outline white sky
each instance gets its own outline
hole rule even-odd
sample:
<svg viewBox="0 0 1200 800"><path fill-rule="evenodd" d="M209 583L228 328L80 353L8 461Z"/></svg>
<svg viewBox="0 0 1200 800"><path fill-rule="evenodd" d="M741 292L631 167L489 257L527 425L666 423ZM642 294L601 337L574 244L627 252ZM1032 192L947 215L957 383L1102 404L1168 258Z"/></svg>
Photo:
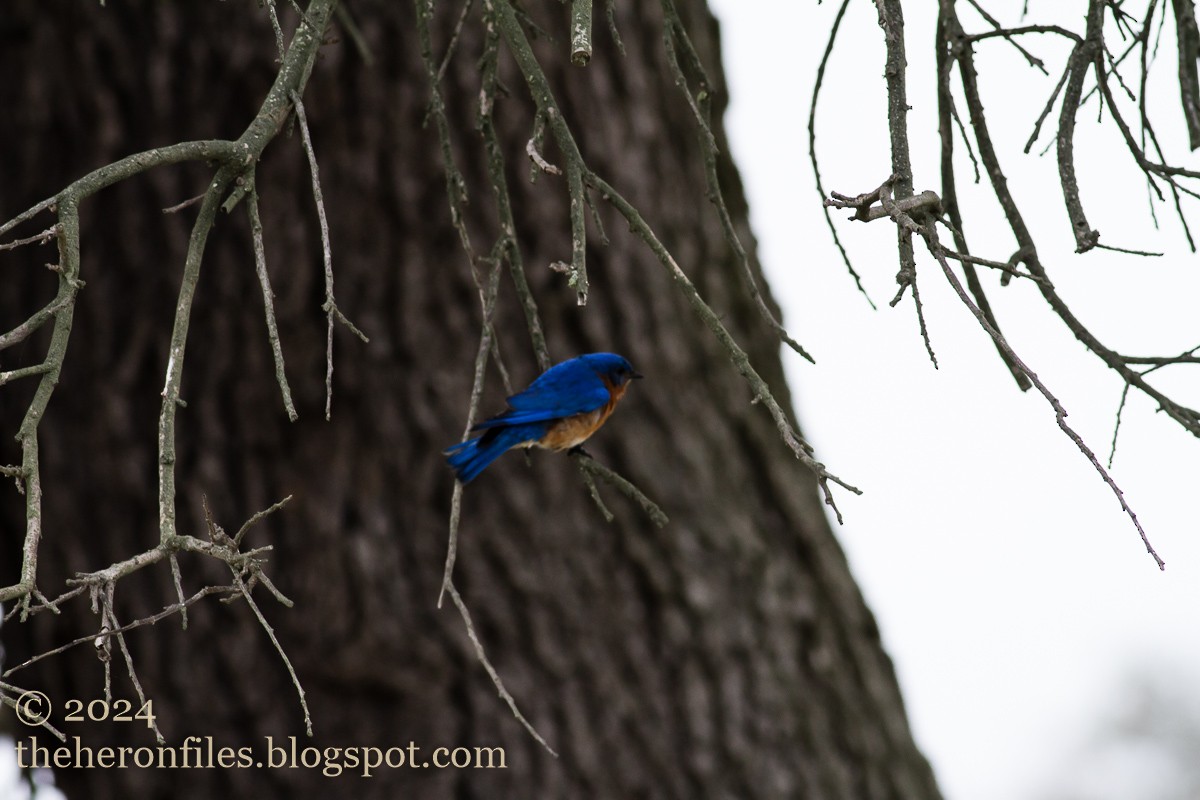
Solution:
<svg viewBox="0 0 1200 800"><path fill-rule="evenodd" d="M807 152L807 119L812 83L838 3L710 1L720 20L732 103L726 124L749 195L759 251L789 330L817 359L815 367L784 351L804 431L830 469L867 493L837 497L847 523L837 531L895 662L918 741L932 761L948 800L1002 800L1049 797L1085 771L1087 749L1127 696L1131 673L1200 674L1200 558L1197 441L1141 395L1129 395L1112 473L1169 567L1160 574L1106 484L1056 425L1052 409L1036 391L1020 393L987 339L930 258L918 259L919 286L940 370L933 370L921 342L910 295L895 308L896 234L883 222L851 223L838 211L834 222L879 311L871 311L846 272L822 218ZM981 83L1000 157L1057 288L1077 316L1114 350L1139 355L1171 355L1199 344L1200 261L1188 249L1172 210L1159 206L1160 233L1151 225L1145 188L1112 125L1097 127L1095 99L1080 114L1076 149L1084 208L1107 244L1169 253L1155 260L1101 252L1076 256L1058 185L1054 150L1039 159L1046 132L1028 157L1020 152L1061 71L1068 47L1046 37L1028 37L1024 44L1046 62L1050 78L1031 71L1012 47L999 41L980 46ZM817 146L826 188L852 195L876 188L890 172L881 33L873 3L851 3L828 73L818 117ZM992 274L982 276L1009 343L1068 408L1070 422L1105 462L1122 387L1120 379L1078 344L1029 284L999 288ZM916 190L940 190L932 52L936 2L906 3L910 121ZM1016 248L987 185L970 186L971 168L959 139L956 148L968 237L976 254L1004 261ZM1186 151L1176 91L1173 110L1174 41L1167 33L1157 67L1164 118L1157 128L1179 163L1196 168L1199 160ZM1132 758L1080 797L1145 797L1148 764ZM1200 367L1175 367L1158 373L1157 385L1192 407L1200 406ZM1056 23L1081 31L1084 2L1051 4ZM993 2L990 10L1015 23L1021 3ZM964 26L983 31L981 20L962 3ZM1030 22L1047 22L1044 4L1034 4ZM1189 205L1200 231L1200 202Z"/></svg>

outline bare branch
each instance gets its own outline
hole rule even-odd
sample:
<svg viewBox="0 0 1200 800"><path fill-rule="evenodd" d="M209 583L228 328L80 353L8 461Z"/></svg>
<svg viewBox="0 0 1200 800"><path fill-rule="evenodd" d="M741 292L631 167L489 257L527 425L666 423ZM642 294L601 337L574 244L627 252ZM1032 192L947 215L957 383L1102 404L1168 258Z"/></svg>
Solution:
<svg viewBox="0 0 1200 800"><path fill-rule="evenodd" d="M209 140L181 143L138 153L99 168L72 183L57 194L44 200L0 226L0 236L46 209L56 205L65 197L74 198L77 203L114 184L156 167L191 161L227 161L237 159L241 154L235 142L220 140Z"/></svg>
<svg viewBox="0 0 1200 800"><path fill-rule="evenodd" d="M265 617L253 599L249 590L239 574L234 570L233 575L234 582L242 596L250 607L255 616L283 661L287 669L297 693L299 701L303 714L306 732L309 737L313 737L313 726L303 687L291 662L275 634L274 630Z"/></svg>
<svg viewBox="0 0 1200 800"><path fill-rule="evenodd" d="M1181 104L1188 129L1190 146L1193 151L1200 148L1200 73L1198 73L1198 59L1200 59L1200 28L1198 28L1194 3L1188 0L1172 0L1176 24L1178 51L1178 73Z"/></svg>
<svg viewBox="0 0 1200 800"><path fill-rule="evenodd" d="M1003 271L1002 284L1012 275L1032 280L1054 312L1078 339L1124 379L1126 390L1136 388L1159 402L1161 408L1193 434L1200 436L1200 413L1175 402L1146 382L1145 375L1162 366L1192 362L1194 350L1173 358L1146 358L1137 362L1106 347L1068 310L1047 274L1021 212L1009 190L988 129L974 65L972 43L988 38L1035 31L1036 26L1005 30L985 15L996 30L988 34L966 36L957 18L954 0L940 0L938 38L939 129L942 141L943 197L939 205L935 194L905 209L904 200L912 194L901 190L906 178L911 186L904 93L903 22L897 3L880 0L877 5L888 51L886 72L889 90L889 118L895 174L876 190L855 197L833 194L827 206L856 209L854 219L867 220L889 217L895 223L900 244L901 286L915 274L910 252L905 252L904 241L914 233L920 234L960 300L969 308L1023 386L1035 386L1055 411L1056 421L1113 492L1160 569L1163 564L1118 485L1079 435L1067 423L1064 407L1011 348L1001 334L972 267L979 265ZM1076 41L1069 66L1037 124L1039 128L1061 90L1063 99L1057 135L1060 181L1080 253L1097 246L1098 234L1088 225L1078 194L1073 147L1076 113L1080 105L1085 74L1094 71L1099 89L1129 148L1153 186L1154 178L1165 179L1176 196L1193 192L1178 181L1194 177L1193 171L1150 161L1135 142L1117 107L1107 80L1111 73L1131 97L1133 93L1117 72L1120 59L1112 59L1101 36L1105 10L1111 7L1120 22L1141 41L1146 42L1154 3L1141 33L1136 33L1119 8L1101 0L1091 0L1085 37L1068 36ZM979 158L1017 242L1017 250L1007 262L977 257L968 251L962 232L962 216L958 207L952 155L954 103L950 90L951 67L957 64ZM943 246L937 237L935 222L944 210L958 250ZM974 301L949 265L950 258L962 262ZM1157 140L1147 120L1142 129L1157 149ZM1105 247L1129 254L1151 256L1152 252ZM1152 365L1141 373L1132 367L1136 363ZM896 188L896 202L891 203L890 188ZM1106 57L1112 66L1112 73L1104 68ZM1069 35L1061 30L1036 30Z"/></svg>
<svg viewBox="0 0 1200 800"><path fill-rule="evenodd" d="M498 287L500 270L498 261L494 267L486 290L481 297L484 318L475 362L473 384L468 409L467 420L463 435L464 440L469 435L477 415L488 357L492 346L494 333L491 322L495 309L496 294ZM452 587L453 568L456 560L463 485L456 480L453 493L449 527L448 543L442 582L436 606L441 607L444 593Z"/></svg>
<svg viewBox="0 0 1200 800"><path fill-rule="evenodd" d="M595 485L590 478L594 475L599 477L639 504L653 523L661 529L670 521L664 511L632 483L585 453L579 452L575 454L577 464L587 480L587 484L594 498L604 514L607 521L611 522L613 518L601 502Z"/></svg>
<svg viewBox="0 0 1200 800"><path fill-rule="evenodd" d="M25 245L34 243L41 244L45 244L57 234L57 227L52 225L51 227L40 233L33 236L22 239L18 239L4 244L0 244L0 251L12 250Z"/></svg>
<svg viewBox="0 0 1200 800"><path fill-rule="evenodd" d="M76 196L66 194L58 204L59 221L56 227L60 263L58 296L52 305L55 321L40 380L16 436L22 452L21 472L23 477L26 502L26 531L20 580L17 584L0 588L0 602L20 598L22 622L27 618L31 596L36 590L37 557L42 531L42 493L39 458L38 430L59 378L72 326L75 298L83 283L78 278L80 267L78 206Z"/></svg>
<svg viewBox="0 0 1200 800"><path fill-rule="evenodd" d="M293 495L288 495L281 500L273 504L269 507L252 515L239 529L232 539L233 544L235 547L240 545L244 537L253 526L263 519L286 506L292 499Z"/></svg>
<svg viewBox="0 0 1200 800"><path fill-rule="evenodd" d="M647 244L667 270L697 314L726 350L735 367L751 386L754 402L762 401L769 411L784 442L810 471L816 475L827 504L831 505L840 523L841 517L828 486L831 481L856 494L862 494L860 490L829 472L824 465L812 457L812 447L795 432L786 414L775 399L765 382L750 364L748 356L729 333L716 314L701 297L693 284L636 209L617 191L597 175L590 174L588 180L625 218L635 233Z"/></svg>
<svg viewBox="0 0 1200 800"><path fill-rule="evenodd" d="M317 210L321 236L326 294L322 309L327 315L326 386L325 417L328 421L331 417L333 362L333 333L335 320L342 322L365 343L369 342L368 337L348 320L339 309L334 296L331 248L328 224L320 185L318 164L312 144L303 103L298 93L294 90L289 93L299 123L303 146L308 159L311 174L313 195Z"/></svg>
<svg viewBox="0 0 1200 800"><path fill-rule="evenodd" d="M942 193L941 204L961 257L967 284L972 296L992 326L999 330L999 324L970 255L964 221L959 208L954 159L954 137L950 120L955 122L968 151L975 174L975 183L980 181L979 164L964 125L959 115L951 87L954 51L958 47L954 43L961 30L956 28L958 22L943 13L938 18L937 71L938 126L941 149ZM998 347L997 351L1022 391L1027 391L1032 385ZM1002 277L1002 286L1009 278L1007 270ZM1015 269L1016 261L1009 265Z"/></svg>
<svg viewBox="0 0 1200 800"><path fill-rule="evenodd" d="M298 414L293 404L289 385L287 380L284 359L274 311L274 295L267 270L262 225L258 208L258 198L256 188L251 188L247 203L247 211L250 223L256 270L263 296L265 319L275 366L275 376L281 392L284 406L290 420L294 422L298 419Z"/></svg>
<svg viewBox="0 0 1200 800"><path fill-rule="evenodd" d="M505 686L498 673L488 658L475 630L469 611L455 585L451 582L446 587L465 624L469 639L475 651L477 659L484 667L501 697L509 707L514 716L534 739L553 756L557 758L558 754L532 725L519 709L514 698Z"/></svg>
<svg viewBox="0 0 1200 800"><path fill-rule="evenodd" d="M123 632L112 633L121 627L115 615L114 604L115 584L110 583L105 586L101 608L102 624L102 634L97 643L98 648L106 648L109 638L115 637L126 665L127 673L138 696L140 706L145 706L147 699L136 670L131 653L128 648ZM158 743L163 745L166 741L158 727L156 717L150 716L149 722ZM105 656L104 660L106 673L106 699L110 701L112 696L108 669L110 660Z"/></svg>
<svg viewBox="0 0 1200 800"><path fill-rule="evenodd" d="M1088 68L1094 66L1098 74L1103 71L1098 59L1103 48L1102 36L1104 0L1089 0L1089 9L1087 19L1087 32L1084 40L1076 44L1069 61L1067 82L1064 91L1056 141L1057 147L1060 179L1066 207L1077 245L1077 252L1085 252L1096 245L1100 234L1089 225L1082 207L1075 170L1074 155L1074 138L1076 113L1080 105L1084 79Z"/></svg>
<svg viewBox="0 0 1200 800"><path fill-rule="evenodd" d="M571 0L571 62L577 66L586 66L592 57L592 17L593 5L592 0Z"/></svg>
<svg viewBox="0 0 1200 800"><path fill-rule="evenodd" d="M708 190L707 195L717 212L725 240L737 259L744 279L761 316L784 343L811 363L815 363L813 357L796 341L792 338L767 305L751 267L749 258L735 230L724 199L717 172L718 147L710 125L712 92L702 64L688 36L672 0L662 0L665 19L664 40L669 65L676 84L683 93L698 125ZM695 97L692 93L678 57L677 49L683 52L687 69L695 75L699 85Z"/></svg>
<svg viewBox="0 0 1200 800"><path fill-rule="evenodd" d="M165 607L155 614L107 631L108 636L127 632L143 626L156 624L157 622L179 613L183 613L188 607L213 594L231 594L240 591L234 586L209 586L200 590L185 600ZM71 649L81 644L94 642L97 634L89 633L59 646L31 657L25 661L10 668L4 672L2 676L7 677L38 662ZM79 587L71 592L75 596L89 587Z"/></svg>
<svg viewBox="0 0 1200 800"><path fill-rule="evenodd" d="M1060 402L1014 352L1000 333L990 326L980 310L970 299L937 246L937 234L933 226L926 226L923 232L931 252L937 260L955 292L976 318L982 328L1024 373L1053 408L1058 426L1074 443L1096 470L1115 495L1122 509L1134 524L1146 549L1161 570L1165 569L1165 563L1152 546L1145 531L1133 510L1126 501L1123 492L1084 441L1066 422L1067 412Z"/></svg>

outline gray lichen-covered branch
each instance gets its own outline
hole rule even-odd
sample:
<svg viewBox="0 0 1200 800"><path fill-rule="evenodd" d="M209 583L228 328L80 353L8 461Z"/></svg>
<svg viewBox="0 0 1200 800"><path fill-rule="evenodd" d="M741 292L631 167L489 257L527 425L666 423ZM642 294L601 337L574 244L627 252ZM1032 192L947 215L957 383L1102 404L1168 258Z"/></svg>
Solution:
<svg viewBox="0 0 1200 800"><path fill-rule="evenodd" d="M936 36L938 101L942 191L913 194L914 176L909 162L906 87L909 76L903 52L903 20L899 0L876 0L883 36L889 95L888 114L893 174L876 190L854 196L832 193L825 206L854 210L852 220L865 221L887 218L895 223L900 244L900 291L916 276L910 237L919 234L957 295L979 322L1022 389L1036 387L1052 406L1059 426L1099 473L1136 527L1147 549L1159 566L1163 565L1119 487L1080 436L1065 423L1066 411L1000 333L1000 309L988 298L976 266L997 270L1001 288L1015 276L1031 280L1053 313L1082 344L1122 378L1122 405L1130 387L1143 392L1187 431L1200 438L1200 414L1148 381L1149 373L1166 367L1195 363L1194 350L1167 356L1127 356L1104 344L1072 311L1051 280L1020 203L1009 188L997 142L993 136L975 63L975 49L998 40L1017 46L1030 65L1048 75L1044 62L1018 43L1018 37L1051 36L1069 39L1074 45L1025 150L1027 154L1057 103L1059 110L1055 141L1064 211L1080 254L1104 248L1137 257L1159 254L1104 244L1086 216L1078 174L1086 167L1075 152L1076 116L1092 95L1098 96L1106 113L1118 129L1135 164L1144 172L1153 202L1165 200L1159 184L1166 183L1189 242L1191 237L1181 198L1200 197L1196 184L1200 172L1168 163L1145 102L1152 23L1167 18L1165 4L1149 1L1139 22L1129 5L1090 0L1082 34L1054 25L1024 24L1006 28L974 0L969 2L991 29L969 34L959 18L957 0L940 0ZM1011 256L984 258L970 252L966 232L975 215L960 204L954 154L956 136L964 141L972 162L990 185L1016 244ZM1181 68L1179 78L1184 116L1191 122L1195 53L1194 16L1181 12L1176 3L1176 21L1181 64L1190 56L1190 68ZM1138 103L1141 128L1140 139L1125 118L1119 94ZM1138 47L1142 54L1137 81L1127 81L1121 71L1122 62ZM1117 26L1131 43L1122 54L1113 54L1106 36L1108 26ZM953 249L939 241L934 225L943 222L955 237ZM960 262L966 285L951 267L951 261ZM957 103L966 104L966 122L958 117Z"/></svg>
<svg viewBox="0 0 1200 800"><path fill-rule="evenodd" d="M182 391L192 307L204 260L205 246L219 211L229 212L247 196L253 239L253 258L263 291L268 331L284 406L290 419L295 419L273 312L254 183L256 167L264 151L299 109L299 103L338 0L314 0L297 15L296 29L286 50L273 2L267 3L281 55L277 77L257 113L237 139L184 142L141 152L98 168L0 226L0 237L49 209L57 217L55 224L43 233L0 245L0 251L41 242L52 236L58 241L58 263L50 266L58 275L58 291L54 299L15 328L0 334L0 349L15 345L53 321L48 348L40 363L0 373L0 385L23 378L40 378L16 437L23 455L19 467L5 468L5 475L17 478L26 503L26 529L19 582L0 588L0 602L18 601L9 613L23 618L43 610L57 612L60 604L89 591L102 624L96 642L107 649L115 638L135 688L142 694L133 661L122 632L178 612L186 626L186 608L206 595L221 592L245 599L291 671L291 664L249 593L260 583L282 604L291 605L262 570L261 555L270 547L241 551L240 540L247 527L283 505L285 500L249 518L236 538L227 537L209 514L208 539L178 532L176 520L176 431L178 410L185 407ZM43 499L56 488L43 486L39 466L38 431L59 379L71 334L72 319L85 284L80 275L81 229L79 219L82 204L101 190L146 171L186 162L212 163L214 172L203 194L167 210L170 214L199 202L188 243L169 343L158 425L158 543L147 550L67 581L76 586L49 600L38 585L37 563L40 543L47 536L42 513ZM116 583L132 573L168 560L179 602L151 617L120 626L111 601ZM227 587L210 587L185 599L176 553L197 552L227 564L233 581ZM331 328L335 319L355 330L338 309L333 297L328 235L322 232L327 291L324 308ZM312 164L314 195L323 215L312 143L301 119L304 148ZM312 725L300 683L292 671L309 733ZM37 659L82 642L82 638ZM105 659L105 682L109 682L109 662Z"/></svg>

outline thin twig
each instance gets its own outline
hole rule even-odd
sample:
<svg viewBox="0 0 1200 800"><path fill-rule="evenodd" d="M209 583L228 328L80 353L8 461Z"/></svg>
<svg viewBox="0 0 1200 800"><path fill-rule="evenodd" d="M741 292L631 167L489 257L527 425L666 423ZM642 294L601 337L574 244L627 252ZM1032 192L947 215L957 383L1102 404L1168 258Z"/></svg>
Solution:
<svg viewBox="0 0 1200 800"><path fill-rule="evenodd" d="M850 0L843 0L832 24L828 41L817 71L810 106L808 125L808 149L818 194L823 201L826 195L816 154L816 114L820 93L823 86L825 73L833 48L838 33ZM864 288L860 276L851 263L848 253L838 234L828 207L822 203L822 211L833 241L858 289L874 311L876 306Z"/></svg>
<svg viewBox="0 0 1200 800"><path fill-rule="evenodd" d="M313 736L312 722L303 687L291 662L279 641L273 629L255 602L238 572L231 568L234 582L242 596L249 606L286 666L296 691L303 714L306 732L309 737Z"/></svg>
<svg viewBox="0 0 1200 800"><path fill-rule="evenodd" d="M815 363L813 357L790 335L768 306L759 288L747 253L736 232L724 198L717 171L718 146L710 124L712 90L699 57L685 29L672 0L661 0L666 20L664 39L669 67L677 86L683 93L697 123L705 170L708 199L716 209L726 243L733 252L741 269L741 273L761 316L784 343L811 363ZM697 77L699 87L694 97L678 57L677 50L682 50L688 67Z"/></svg>
<svg viewBox="0 0 1200 800"><path fill-rule="evenodd" d="M899 288L890 305L894 307L900 300L906 288L911 287L920 333L933 367L938 370L938 362L931 343L920 298L914 259L912 270L906 270L903 265L896 278ZM879 188L880 207L896 222L898 231L916 230L917 226L912 217L891 199L891 184L894 182L890 179Z"/></svg>
<svg viewBox="0 0 1200 800"><path fill-rule="evenodd" d="M18 247L33 243L44 244L56 236L58 230L56 225L52 225L47 229L36 235L22 239L18 239L6 243L0 244L0 251L12 250Z"/></svg>
<svg viewBox="0 0 1200 800"><path fill-rule="evenodd" d="M697 314L726 350L735 367L750 385L754 401L762 402L771 414L781 438L794 454L817 478L826 503L831 506L840 524L842 518L830 491L829 482L834 483L858 495L863 492L828 471L825 466L812 456L813 449L794 429L784 410L778 404L766 383L749 362L748 356L732 337L719 318L703 299L691 281L640 214L618 191L592 172L587 181L598 190L603 198L613 205L629 224L634 232L654 253L676 283Z"/></svg>
<svg viewBox="0 0 1200 800"><path fill-rule="evenodd" d="M615 6L615 0L606 0L606 14L609 30L611 35L620 55L625 56L626 52L616 21Z"/></svg>
<svg viewBox="0 0 1200 800"><path fill-rule="evenodd" d="M202 193L191 198L185 200L175 205L162 209L163 215L175 213L192 206L204 199L206 193Z"/></svg>
<svg viewBox="0 0 1200 800"><path fill-rule="evenodd" d="M258 197L256 189L252 188L248 196L247 209L251 230L256 272L263 295L265 319L275 367L275 374L281 393L285 409L290 421L294 422L299 418L293 403L289 384L287 379L283 353L276 320L273 301L274 297L266 264L265 249L263 241L263 229L258 207Z"/></svg>
<svg viewBox="0 0 1200 800"><path fill-rule="evenodd" d="M452 57L456 50L462 30L473 4L473 0L466 0L456 22L444 55L436 74L436 81L440 84L444 77Z"/></svg>
<svg viewBox="0 0 1200 800"><path fill-rule="evenodd" d="M334 281L329 230L319 178L319 169L310 134L303 104L299 94L293 90L290 95L299 123L303 147L307 157L310 169L313 195L317 210L321 237L326 295L322 309L327 314L326 366L326 393L325 416L327 421L331 419L333 360L333 333L335 319L341 322L365 343L369 342L368 337L344 316L337 305L334 296Z"/></svg>
<svg viewBox="0 0 1200 800"><path fill-rule="evenodd" d="M19 699L26 695L28 691L16 686L2 682L0 682L0 703L8 706L16 712L21 713L18 704ZM66 743L67 739L65 735L51 724L48 717L37 723L52 734L61 742ZM9 696L14 695L17 699Z"/></svg>
<svg viewBox="0 0 1200 800"><path fill-rule="evenodd" d="M494 313L500 271L498 261L494 266L486 290L481 297L484 318L475 362L472 389L468 407L467 420L463 435L464 440L469 436L478 412L479 402L482 394L485 371L494 336L491 320ZM456 480L453 492L450 517L446 559L444 565L443 578L436 606L440 609L445 592L451 587L453 570L456 559L463 485Z"/></svg>
<svg viewBox="0 0 1200 800"><path fill-rule="evenodd" d="M335 11L336 17L349 38L364 64L370 67L374 65L375 58L364 34L345 3L339 3Z"/></svg>
<svg viewBox="0 0 1200 800"><path fill-rule="evenodd" d="M232 539L234 547L239 546L248 530L264 518L285 507L291 500L294 495L288 495L281 500L273 504L269 507L254 514L242 525Z"/></svg>
<svg viewBox="0 0 1200 800"><path fill-rule="evenodd" d="M427 118L432 117L436 124L442 156L452 223L459 235L461 244L471 268L475 269L476 259L475 252L464 220L463 209L467 202L466 183L457 165L451 140L450 129L440 88L439 68L434 60L430 30L430 19L433 11L432 0L413 0L416 13L418 39L421 57L426 69L430 94L430 100Z"/></svg>
<svg viewBox="0 0 1200 800"><path fill-rule="evenodd" d="M279 61L282 62L285 56L285 47L283 34L274 0L266 0L266 5L274 34Z"/></svg>
<svg viewBox="0 0 1200 800"><path fill-rule="evenodd" d="M1161 257L1165 254L1161 252L1148 251L1132 249L1098 243L1094 246L1098 249L1101 249L1133 255L1148 257Z"/></svg>
<svg viewBox="0 0 1200 800"><path fill-rule="evenodd" d="M615 520L615 516L605 504L600 494L594 478L590 472L584 469L581 460L580 465L580 472L591 497L604 519L606 523L611 523Z"/></svg>
<svg viewBox="0 0 1200 800"><path fill-rule="evenodd" d="M508 261L510 274L526 320L526 325L539 367L543 371L549 369L551 361L537 304L528 283L519 243L515 234L516 226L505 168L505 149L501 144L495 128L493 116L494 100L498 84L498 51L499 33L494 21L495 10L490 6L487 10L488 22L483 54L480 60L481 86L481 100L479 112L479 127L487 157L487 167L499 222L500 234L496 256ZM535 118L533 134L527 146L527 152L534 163L550 174L561 174L561 170L542 159L538 150L544 134L544 117L539 113ZM503 369L503 363L497 357L497 363Z"/></svg>
<svg viewBox="0 0 1200 800"><path fill-rule="evenodd" d="M46 363L39 364L10 371L0 372L0 387L12 381L27 377L42 375L53 369L53 365Z"/></svg>
<svg viewBox="0 0 1200 800"><path fill-rule="evenodd" d="M1129 391L1130 386L1127 382L1123 387L1119 404L1116 413L1113 434L1110 449L1110 453L1107 464L1108 469L1111 469L1114 461L1118 438L1119 431L1121 424L1123 410L1125 406Z"/></svg>
<svg viewBox="0 0 1200 800"><path fill-rule="evenodd" d="M181 621L181 629L186 630L188 626L187 606L183 605L184 599L182 584L182 575L176 555L173 552L169 557L169 562L174 586L178 600L181 605L180 609Z"/></svg>
<svg viewBox="0 0 1200 800"><path fill-rule="evenodd" d="M147 698L137 673L132 656L128 648L123 632L115 633L111 632L122 628L115 615L115 605L113 597L116 584L110 583L105 586L104 600L102 604L102 623L109 628L108 632L102 634L106 639L115 635L116 641L124 659L128 675L139 698L139 707L144 707L147 702ZM149 724L152 729L159 744L165 744L165 740L158 726L156 716L150 715ZM108 686L107 675L108 660L106 658L106 695L111 699L111 690Z"/></svg>
<svg viewBox="0 0 1200 800"><path fill-rule="evenodd" d="M505 686L498 673L488 658L481 642L478 637L468 609L454 584L450 582L446 587L465 624L468 635L476 654L477 660L483 665L499 694L509 707L513 715L533 738L553 756L557 758L557 753L519 710L513 697Z"/></svg>
<svg viewBox="0 0 1200 800"><path fill-rule="evenodd" d="M597 476L639 504L645 513L657 527L662 528L669 522L669 518L661 508L632 483L595 459L582 453L578 453L576 459L579 468L588 478L589 489L597 503L601 505L602 511L606 511L590 479L592 475ZM606 514L606 519L611 522L611 514Z"/></svg>
<svg viewBox="0 0 1200 800"><path fill-rule="evenodd" d="M1066 422L1067 412L1060 402L1047 388L1036 375L1015 353L1001 334L989 324L977 306L973 303L937 246L937 234L933 226L925 226L923 233L930 251L941 266L954 291L975 317L984 330L1008 355L1022 370L1055 411L1057 425L1074 443L1096 470L1115 495L1123 510L1132 521L1146 549L1161 570L1165 570L1165 563L1159 556L1151 544L1145 531L1133 510L1125 500L1123 492L1081 437Z"/></svg>
<svg viewBox="0 0 1200 800"><path fill-rule="evenodd" d="M999 22L984 10L976 0L967 0L970 4L994 29L993 34L1001 36L1020 52L1030 65L1038 69L1044 74L1048 75L1043 62L1034 56L1019 44L1014 37L1018 33L1028 32L1028 26L1024 29L1003 29ZM1036 26L1049 29L1056 26Z"/></svg>

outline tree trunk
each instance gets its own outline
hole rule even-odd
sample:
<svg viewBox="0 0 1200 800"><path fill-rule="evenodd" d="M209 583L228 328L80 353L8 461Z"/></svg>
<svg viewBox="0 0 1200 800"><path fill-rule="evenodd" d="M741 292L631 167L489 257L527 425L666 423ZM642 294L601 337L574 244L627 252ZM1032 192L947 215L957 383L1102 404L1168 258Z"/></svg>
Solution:
<svg viewBox="0 0 1200 800"><path fill-rule="evenodd" d="M417 762L431 761L434 747L503 747L506 769L376 769L370 779L320 777L320 769L66 770L56 776L69 797L686 797L937 798L935 779L912 741L890 661L823 513L815 482L779 439L772 421L654 256L606 206L599 211L611 244L589 232L589 305L548 264L571 256L566 180L544 174L531 186L525 154L533 110L516 65L502 52L498 121L522 253L555 361L597 349L623 353L644 374L588 451L642 488L671 518L661 530L627 497L600 486L615 521L606 523L568 456L507 454L465 490L456 579L489 656L529 721L560 754L554 759L519 726L478 661L453 606L437 609L453 480L440 452L463 433L481 322L479 295L451 219L435 126L423 127L429 98L411 3L359 2L349 5L375 60L368 66L341 25L322 49L305 97L329 220L339 307L371 338L365 345L341 327L336 334L332 421L324 422L325 318L319 228L299 133L273 141L256 173L282 342L300 421L289 424L276 384L244 209L222 216L209 242L194 308L179 418L179 532L205 537L203 498L228 531L287 494L293 502L252 529L249 546L274 545L267 569L294 609L254 593L306 690L316 734L308 740L286 667L245 602L194 604L184 631L176 617L128 634L129 651L170 746L196 735L268 762L268 741L298 748L419 747ZM5 9L0 48L0 216L10 217L87 171L136 151L176 141L237 136L256 112L278 66L267 12L247 3L81 4ZM158 169L108 190L82 205L82 290L63 376L40 432L46 524L38 586L52 596L75 571L97 570L157 543L156 430L170 327L194 207L164 216L163 210L203 191L212 172L188 165ZM597 5L596 55L585 69L568 63L567 7L552 2L524 5L554 39L534 42L589 164L636 204L788 408L776 337L763 322L709 203L695 122L667 67L658 3L617 2L616 20L627 54L619 56ZM470 199L466 220L476 252L487 255L497 224L475 121L483 30L476 2L442 86ZM155 746L142 724L63 722L65 700L103 697L103 664L83 645L7 678L50 695L58 727L87 746ZM53 295L50 246L4 253L0 321L8 330ZM6 667L100 626L83 596L53 614L3 625ZM494 328L515 391L538 374L523 314L505 272ZM116 584L118 619L128 623L176 600L165 562ZM699 0L677 3L723 106L717 27ZM25 502L8 483L3 489L0 582L17 578ZM33 389L28 379L0 389L1 464L19 458L12 439ZM740 181L727 155L718 115L719 169L739 234L753 251ZM230 580L221 563L180 556L185 594ZM444 53L460 8L436 4L435 55ZM38 363L46 336L5 353L4 369ZM136 698L121 655L113 651L113 696ZM481 412L503 408L504 384L491 368ZM19 727L15 735L55 747L56 739Z"/></svg>

